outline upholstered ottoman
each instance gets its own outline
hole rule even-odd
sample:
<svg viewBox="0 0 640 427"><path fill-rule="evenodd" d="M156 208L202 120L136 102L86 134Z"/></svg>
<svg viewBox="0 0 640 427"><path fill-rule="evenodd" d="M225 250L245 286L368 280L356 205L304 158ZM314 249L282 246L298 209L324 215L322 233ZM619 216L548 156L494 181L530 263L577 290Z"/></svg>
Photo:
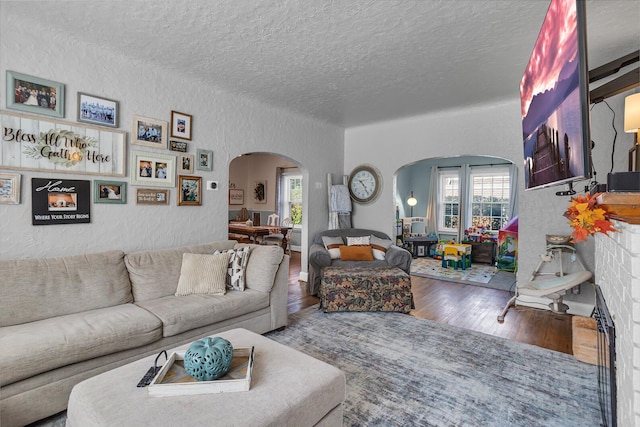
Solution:
<svg viewBox="0 0 640 427"><path fill-rule="evenodd" d="M229 340L234 347L255 347L251 382L249 391L197 395L150 397L146 388L137 388L136 384L153 363L155 356L151 356L96 376L79 383L72 389L67 410L67 427L120 426L342 426L343 416L343 404L346 394L346 382L344 373L335 367L257 334L243 329L235 329L217 334ZM177 348L185 350L188 345Z"/></svg>
<svg viewBox="0 0 640 427"><path fill-rule="evenodd" d="M373 267L369 268L363 267L346 268L336 267L325 267L322 272L322 277L320 289L321 307L325 312L348 311L388 311L409 313L413 306L410 276L401 269L394 267Z"/></svg>

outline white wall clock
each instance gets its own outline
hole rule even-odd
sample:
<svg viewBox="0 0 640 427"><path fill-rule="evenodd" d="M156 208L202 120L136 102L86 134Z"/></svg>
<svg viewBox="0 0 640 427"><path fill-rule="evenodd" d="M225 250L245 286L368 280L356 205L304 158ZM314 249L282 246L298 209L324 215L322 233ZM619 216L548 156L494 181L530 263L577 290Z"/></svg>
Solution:
<svg viewBox="0 0 640 427"><path fill-rule="evenodd" d="M379 194L382 183L380 173L373 167L365 165L361 165L354 169L349 176L348 186L351 197L353 200L359 203L368 203L374 200Z"/></svg>

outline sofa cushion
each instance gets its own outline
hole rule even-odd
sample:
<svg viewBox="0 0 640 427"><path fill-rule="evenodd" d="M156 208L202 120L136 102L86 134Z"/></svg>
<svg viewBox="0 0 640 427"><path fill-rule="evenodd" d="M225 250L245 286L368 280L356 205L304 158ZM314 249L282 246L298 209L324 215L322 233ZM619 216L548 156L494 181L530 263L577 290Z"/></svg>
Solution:
<svg viewBox="0 0 640 427"><path fill-rule="evenodd" d="M273 245L250 245L251 249L251 254L248 261L246 269L246 287L263 292L270 292L273 286L276 274L284 256L284 252L282 247ZM240 248L247 246L243 244L239 244L235 247Z"/></svg>
<svg viewBox="0 0 640 427"><path fill-rule="evenodd" d="M206 244L194 245L172 249L145 251L127 254L125 260L131 282L133 296L135 301L141 301L154 299L166 296L173 296L176 291L181 269L183 254L188 253L211 254L216 250L232 249L236 241L228 240Z"/></svg>
<svg viewBox="0 0 640 427"><path fill-rule="evenodd" d="M224 253L229 253L229 260L227 272L227 288L244 292L246 280L246 267L250 254L250 246L245 246L247 247L236 249L231 249L221 252L217 250L213 254Z"/></svg>
<svg viewBox="0 0 640 427"><path fill-rule="evenodd" d="M362 236L352 237L348 236L347 239L347 244L348 246L361 245L370 245L370 236Z"/></svg>
<svg viewBox="0 0 640 427"><path fill-rule="evenodd" d="M225 295L226 283L229 253L207 254L198 254L184 253L180 276L175 294L177 296L182 296L194 294L212 294Z"/></svg>
<svg viewBox="0 0 640 427"><path fill-rule="evenodd" d="M133 304L124 304L116 306L109 307L12 326L0 328L0 384L5 385L50 370L77 362L141 346L156 341L162 337L162 322L157 317Z"/></svg>
<svg viewBox="0 0 640 427"><path fill-rule="evenodd" d="M340 246L344 245L344 241L343 241L342 237L337 237L323 236L322 239L324 246L329 253L331 259L340 259Z"/></svg>
<svg viewBox="0 0 640 427"><path fill-rule="evenodd" d="M387 251L393 243L390 239L382 239L372 235L370 238L370 241L372 248L374 258L378 260L384 260L386 256Z"/></svg>
<svg viewBox="0 0 640 427"><path fill-rule="evenodd" d="M243 292L232 290L223 295L199 294L178 297L172 296L147 301L137 302L136 304L152 313L163 321L163 337L173 336L186 331L253 312L269 306L269 294L248 289Z"/></svg>
<svg viewBox="0 0 640 427"><path fill-rule="evenodd" d="M36 259L27 259L0 261L0 299L2 306L0 313L0 326L14 325L106 307L132 302L131 284L124 261L124 253L119 250L98 253L63 257Z"/></svg>
<svg viewBox="0 0 640 427"><path fill-rule="evenodd" d="M362 245L346 246L342 245L344 246L340 246L340 259L344 261L372 261L374 260L371 246L367 245Z"/></svg>

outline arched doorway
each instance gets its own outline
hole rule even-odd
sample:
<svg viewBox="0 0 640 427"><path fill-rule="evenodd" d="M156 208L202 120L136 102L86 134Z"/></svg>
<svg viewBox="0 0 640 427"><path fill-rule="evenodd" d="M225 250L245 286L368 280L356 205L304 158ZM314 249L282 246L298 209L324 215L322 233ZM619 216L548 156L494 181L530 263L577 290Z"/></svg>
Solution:
<svg viewBox="0 0 640 427"><path fill-rule="evenodd" d="M425 233L434 233L446 240L462 241L464 237L464 230L472 226L486 227L488 231L496 233L504 225L517 214L517 168L511 161L501 158L489 156L455 156L425 159L404 166L396 172L394 192L394 200L400 218L415 217L424 218ZM415 206L409 206L408 200L413 193Z"/></svg>
<svg viewBox="0 0 640 427"><path fill-rule="evenodd" d="M304 177L306 170L296 161L284 156L272 153L247 153L236 157L229 164L229 221L235 220L244 214L253 221L266 226L269 215L276 213L281 220L286 217L291 218L294 226L290 242L292 251L302 251L305 219L306 214L303 209L305 188Z"/></svg>

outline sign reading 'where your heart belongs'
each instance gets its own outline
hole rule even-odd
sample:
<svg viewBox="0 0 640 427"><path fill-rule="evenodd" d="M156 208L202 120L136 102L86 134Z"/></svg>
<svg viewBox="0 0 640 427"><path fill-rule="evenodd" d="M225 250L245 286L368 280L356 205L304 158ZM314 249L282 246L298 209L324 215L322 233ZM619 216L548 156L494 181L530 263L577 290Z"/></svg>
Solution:
<svg viewBox="0 0 640 427"><path fill-rule="evenodd" d="M39 117L0 111L0 130L1 134L0 161L0 168L58 172L110 176L126 176L126 132L111 130L95 126L88 126Z"/></svg>

